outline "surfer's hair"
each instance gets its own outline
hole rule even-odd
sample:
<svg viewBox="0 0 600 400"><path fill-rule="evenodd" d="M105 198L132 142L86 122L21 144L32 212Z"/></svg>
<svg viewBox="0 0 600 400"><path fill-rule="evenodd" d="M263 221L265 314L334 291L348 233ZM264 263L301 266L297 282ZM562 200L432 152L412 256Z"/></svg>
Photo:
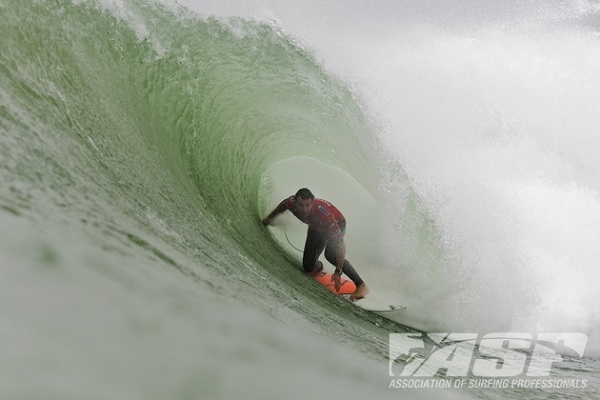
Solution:
<svg viewBox="0 0 600 400"><path fill-rule="evenodd" d="M304 200L310 199L311 200L315 199L314 198L314 196L310 190L306 188L301 188L303 189L299 189L295 196L296 199L300 198Z"/></svg>

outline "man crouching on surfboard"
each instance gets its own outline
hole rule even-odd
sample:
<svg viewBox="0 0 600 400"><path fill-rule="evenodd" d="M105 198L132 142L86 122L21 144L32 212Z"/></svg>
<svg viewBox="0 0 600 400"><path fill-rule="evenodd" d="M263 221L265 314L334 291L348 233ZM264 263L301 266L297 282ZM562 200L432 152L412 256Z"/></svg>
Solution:
<svg viewBox="0 0 600 400"><path fill-rule="evenodd" d="M339 290L341 274L345 273L356 285L356 291L350 296L350 300L357 300L365 297L368 292L368 288L349 261L345 259L346 249L344 239L346 221L342 213L332 204L322 199L315 198L309 189L302 188L297 193L282 201L267 217L262 220L263 225L268 226L276 216L288 210L292 212L299 220L308 225L307 237L303 255L303 267L305 272L317 276L323 269L323 263L317 260L325 249L325 258L336 267L332 278L336 291Z"/></svg>

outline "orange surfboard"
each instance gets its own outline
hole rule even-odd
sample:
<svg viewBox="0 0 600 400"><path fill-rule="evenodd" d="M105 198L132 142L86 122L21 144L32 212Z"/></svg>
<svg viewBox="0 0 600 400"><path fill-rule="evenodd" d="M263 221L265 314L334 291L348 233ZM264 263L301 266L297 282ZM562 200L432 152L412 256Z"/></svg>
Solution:
<svg viewBox="0 0 600 400"><path fill-rule="evenodd" d="M332 275L331 273L321 272L319 275L312 277L316 280L323 285L329 290L334 293L339 295L352 294L356 289L354 282L342 276L341 279L341 285L339 291L336 291L333 281L331 279Z"/></svg>
<svg viewBox="0 0 600 400"><path fill-rule="evenodd" d="M403 323L396 318L398 313L406 308L405 306L398 304L392 304L375 299L370 296L352 302L359 307L365 310L373 312L393 321ZM349 300L349 295L353 293L356 289L355 283L343 276L341 278L341 285L339 291L336 291L333 282L331 281L332 273L320 272L322 273L312 277L333 293L340 295Z"/></svg>

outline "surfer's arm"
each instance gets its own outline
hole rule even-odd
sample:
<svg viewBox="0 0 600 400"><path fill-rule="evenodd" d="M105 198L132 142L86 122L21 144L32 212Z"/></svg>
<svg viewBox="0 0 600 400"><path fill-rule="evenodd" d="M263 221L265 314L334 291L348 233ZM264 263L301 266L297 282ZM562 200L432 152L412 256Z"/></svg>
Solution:
<svg viewBox="0 0 600 400"><path fill-rule="evenodd" d="M266 217L262 220L263 225L268 226L266 225L270 225L274 218L278 216L280 214L288 210L287 203L287 199L285 199Z"/></svg>

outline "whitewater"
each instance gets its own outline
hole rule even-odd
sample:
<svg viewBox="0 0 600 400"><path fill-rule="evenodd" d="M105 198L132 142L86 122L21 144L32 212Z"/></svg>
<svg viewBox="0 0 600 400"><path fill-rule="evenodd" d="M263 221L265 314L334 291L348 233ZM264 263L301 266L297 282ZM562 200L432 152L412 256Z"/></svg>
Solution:
<svg viewBox="0 0 600 400"><path fill-rule="evenodd" d="M0 336L0 394L1 398L90 399L118 398L137 399L473 398L496 399L596 398L600 396L599 268L600 253L600 113L600 27L597 1L504 1L486 5L468 1L334 1L330 2L254 1L241 3L185 0L0 0ZM470 389L391 389L388 371L389 333L428 332L522 333L577 332L588 336L584 357L565 357L551 372L565 384L506 386L476 381ZM340 207L348 220L348 256L373 292L408 306L399 324L365 311L328 292L302 274L299 261L305 227L287 215L267 229L259 221L284 198L304 186Z"/></svg>

